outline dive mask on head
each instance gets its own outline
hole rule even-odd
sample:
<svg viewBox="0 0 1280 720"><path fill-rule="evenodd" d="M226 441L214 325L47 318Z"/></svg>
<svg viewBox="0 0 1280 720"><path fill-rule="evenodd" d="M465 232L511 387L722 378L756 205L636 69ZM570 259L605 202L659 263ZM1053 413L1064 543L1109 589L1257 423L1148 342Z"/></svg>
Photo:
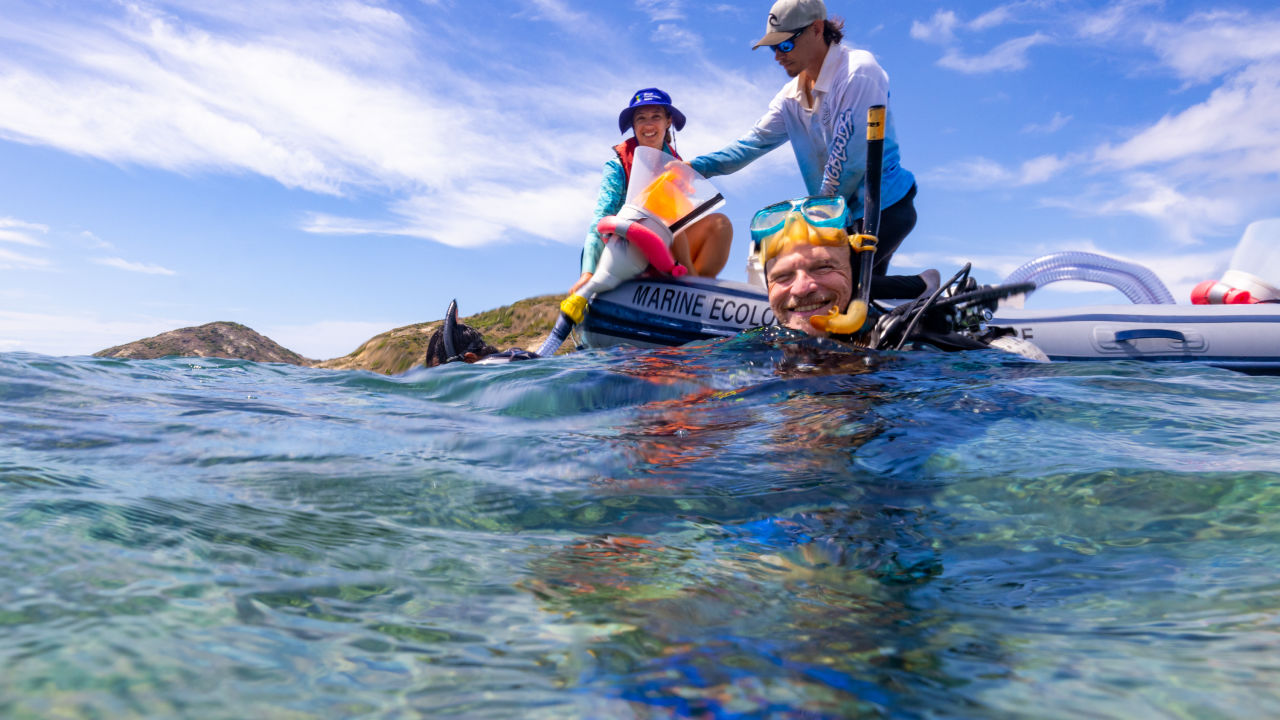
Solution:
<svg viewBox="0 0 1280 720"><path fill-rule="evenodd" d="M770 205L757 212L753 218L750 228L753 242L759 247L761 264L765 265L769 260L796 243L830 246L844 244L848 241L845 226L848 211L844 197L817 196L794 199ZM792 221L788 228L788 220Z"/></svg>
<svg viewBox="0 0 1280 720"><path fill-rule="evenodd" d="M828 315L810 317L810 324L820 331L851 335L861 329L867 315L870 289L870 260L876 248L876 237L868 235L849 235L845 228L848 212L844 197L816 196L795 199L771 205L757 212L751 223L752 239L759 249L761 267L767 272L768 262L798 245L811 245L836 247L848 244L854 253L869 253L863 263L854 263L850 257L853 276L852 298L845 314L833 306Z"/></svg>

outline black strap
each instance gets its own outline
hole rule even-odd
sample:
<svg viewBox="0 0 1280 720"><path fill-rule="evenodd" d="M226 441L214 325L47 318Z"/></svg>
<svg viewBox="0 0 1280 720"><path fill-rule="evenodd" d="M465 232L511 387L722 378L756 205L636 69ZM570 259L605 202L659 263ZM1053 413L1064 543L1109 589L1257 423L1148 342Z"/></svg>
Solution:
<svg viewBox="0 0 1280 720"><path fill-rule="evenodd" d="M691 212L671 225L670 230L673 235L682 229L694 218L700 215L710 209L723 200L723 196L718 192L714 197L706 201L700 205Z"/></svg>

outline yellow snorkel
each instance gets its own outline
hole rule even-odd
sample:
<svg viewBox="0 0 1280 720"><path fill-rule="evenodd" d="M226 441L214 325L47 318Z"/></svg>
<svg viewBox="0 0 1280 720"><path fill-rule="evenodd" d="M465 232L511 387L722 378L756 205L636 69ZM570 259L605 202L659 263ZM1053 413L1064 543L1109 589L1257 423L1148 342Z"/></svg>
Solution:
<svg viewBox="0 0 1280 720"><path fill-rule="evenodd" d="M876 236L865 234L847 236L853 253L861 260L859 274L854 284L854 294L845 313L841 313L834 305L826 315L813 316L809 320L810 325L820 331L846 335L853 334L862 329L867 319L870 297L870 273L877 240Z"/></svg>

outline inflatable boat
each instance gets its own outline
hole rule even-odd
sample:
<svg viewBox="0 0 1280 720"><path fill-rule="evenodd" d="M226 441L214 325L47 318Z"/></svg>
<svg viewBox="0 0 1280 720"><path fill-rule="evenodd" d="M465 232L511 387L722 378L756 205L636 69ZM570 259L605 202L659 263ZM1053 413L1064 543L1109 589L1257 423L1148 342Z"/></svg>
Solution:
<svg viewBox="0 0 1280 720"><path fill-rule="evenodd" d="M1169 362L1198 362L1250 373L1280 374L1280 290L1260 278L1280 278L1280 218L1252 223L1245 233L1222 280L1201 282L1192 293L1192 304L1176 304L1166 287L1150 270L1140 265L1090 253L1068 252L1041 257L1014 271L1005 282L1033 282L1039 287L1065 279L1107 284L1121 291L1132 304L1104 305L1033 310L1022 307L1018 301L1001 303L988 325L1006 329L1037 346L1052 360L1066 361L1124 359Z"/></svg>
<svg viewBox="0 0 1280 720"><path fill-rule="evenodd" d="M747 329L771 324L775 321L765 293L759 286L725 280L686 276L682 278L644 278L628 281L595 297L577 332L581 344L587 347L601 347L624 344L646 347L674 346L696 341L732 336Z"/></svg>
<svg viewBox="0 0 1280 720"><path fill-rule="evenodd" d="M1051 360L1066 361L1126 359L1167 362L1196 362L1252 373L1280 375L1280 291L1240 268L1280 270L1280 242L1262 242L1259 238L1280 236L1280 219L1251 225L1222 281L1201 283L1198 304L1178 304L1156 275L1141 265L1090 253L1057 253L1027 263L1004 280L1005 285L1033 283L1038 287L1065 280L1101 283L1119 289L1131 303L1027 310L1017 298L1001 303L985 324L1034 345ZM686 276L682 278L653 277L631 280L597 296L578 330L578 341L587 348L624 344L646 347L671 346L732 335L774 321L765 293L759 285Z"/></svg>
<svg viewBox="0 0 1280 720"><path fill-rule="evenodd" d="M1199 362L1249 373L1280 374L1280 303L1174 305L1171 301L1045 309L1025 309L1006 303L994 313L987 326L1006 329L1016 337L1036 345L1050 360L1065 361L1126 359L1169 362ZM643 347L675 346L728 336L775 321L764 293L758 286L724 280L689 277L635 279L596 297L578 330L578 340L584 347L604 347L621 344Z"/></svg>
<svg viewBox="0 0 1280 720"><path fill-rule="evenodd" d="M1134 304L1089 306L1049 310L1001 308L990 321L990 326L1008 328L1018 337L1036 345L1052 360L1066 361L1120 359L1196 362L1252 373L1280 374L1280 304L1236 305Z"/></svg>

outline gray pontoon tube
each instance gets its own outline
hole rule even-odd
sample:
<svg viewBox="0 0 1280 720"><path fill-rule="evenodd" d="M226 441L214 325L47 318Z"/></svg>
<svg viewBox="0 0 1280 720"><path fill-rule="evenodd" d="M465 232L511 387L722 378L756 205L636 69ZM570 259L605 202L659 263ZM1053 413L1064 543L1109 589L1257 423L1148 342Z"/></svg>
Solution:
<svg viewBox="0 0 1280 720"><path fill-rule="evenodd" d="M1175 304L1175 300L1166 287L1152 271L1140 265L1097 254L1079 251L1066 251L1043 256L1031 261L1016 269L1004 280L1005 284L1032 282L1038 287L1054 282L1067 280L1086 281L1109 285L1120 291L1134 304Z"/></svg>

